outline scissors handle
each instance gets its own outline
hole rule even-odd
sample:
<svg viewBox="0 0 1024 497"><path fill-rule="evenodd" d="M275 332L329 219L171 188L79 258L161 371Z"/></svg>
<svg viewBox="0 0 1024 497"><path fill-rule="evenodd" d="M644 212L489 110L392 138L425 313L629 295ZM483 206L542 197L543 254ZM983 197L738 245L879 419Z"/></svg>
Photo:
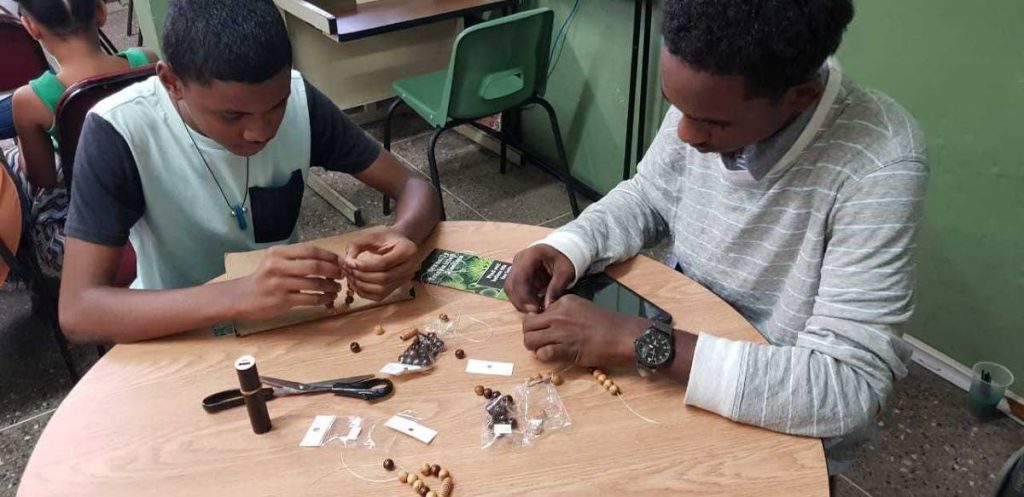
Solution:
<svg viewBox="0 0 1024 497"><path fill-rule="evenodd" d="M386 397L394 391L394 385L390 380L382 378L373 378L352 383L335 383L330 390L336 395L370 401Z"/></svg>
<svg viewBox="0 0 1024 497"><path fill-rule="evenodd" d="M245 401L243 395L239 389L231 389L212 394L203 399L202 404L203 408L209 413L213 413L244 405ZM261 396L266 400L270 400L274 398L274 392L273 388L266 387L260 389L257 395Z"/></svg>

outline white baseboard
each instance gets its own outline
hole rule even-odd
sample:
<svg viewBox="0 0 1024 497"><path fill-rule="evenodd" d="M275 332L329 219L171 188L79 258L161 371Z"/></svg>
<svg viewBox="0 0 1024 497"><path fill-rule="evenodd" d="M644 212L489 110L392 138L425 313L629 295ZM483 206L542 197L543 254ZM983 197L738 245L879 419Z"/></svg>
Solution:
<svg viewBox="0 0 1024 497"><path fill-rule="evenodd" d="M961 389L968 392L972 379L972 372L971 368L942 353L911 335L904 335L904 339L913 347L913 361ZM1008 403L1005 399L999 406L1000 410L1019 423L1024 424L1022 420L1011 413ZM1007 391L1006 396L1019 404L1024 405L1024 398L1012 392Z"/></svg>

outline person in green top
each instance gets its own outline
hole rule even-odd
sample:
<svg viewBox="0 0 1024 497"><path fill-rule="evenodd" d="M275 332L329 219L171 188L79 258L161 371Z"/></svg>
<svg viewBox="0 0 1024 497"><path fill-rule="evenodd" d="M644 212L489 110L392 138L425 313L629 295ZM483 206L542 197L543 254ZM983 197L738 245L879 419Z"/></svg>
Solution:
<svg viewBox="0 0 1024 497"><path fill-rule="evenodd" d="M23 190L31 196L32 219L36 220L33 229L38 254L44 273L58 279L62 263L64 239L63 226L67 215L68 199L61 172L55 153L59 146L56 137L55 115L57 103L67 87L94 76L121 71L155 62L158 56L145 48L131 48L115 56L107 55L101 48L97 30L106 22L107 13L104 1L98 0L17 0L22 25L57 61L60 69L55 73L48 71L13 93L12 103L18 146L5 152L6 161L13 169L13 176L22 182Z"/></svg>

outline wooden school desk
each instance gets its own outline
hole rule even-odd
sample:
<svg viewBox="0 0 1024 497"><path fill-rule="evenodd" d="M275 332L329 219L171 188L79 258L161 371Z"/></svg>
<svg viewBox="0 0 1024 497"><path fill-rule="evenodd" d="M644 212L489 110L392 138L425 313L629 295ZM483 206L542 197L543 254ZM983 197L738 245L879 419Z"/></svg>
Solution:
<svg viewBox="0 0 1024 497"><path fill-rule="evenodd" d="M313 496L362 495L410 497L416 494L380 467L384 456L411 470L428 461L449 469L455 480L454 496L558 495L731 496L827 497L828 484L821 442L738 424L683 403L684 388L669 379L639 379L633 367L609 371L635 411L661 424L650 424L631 414L620 400L606 393L583 367L568 370L559 392L571 418L572 426L546 434L532 448L518 449L501 443L481 450L482 405L472 388L479 383L507 391L533 373L561 367L541 364L522 346L521 317L508 303L439 287L419 287L416 300L242 338L214 338L206 331L112 348L79 382L52 417L28 463L19 488L20 496ZM395 395L376 404L326 394L279 398L267 403L274 428L264 435L253 435L244 407L209 415L199 406L203 396L238 385L232 362L241 354L254 354L261 374L304 382L377 372L383 364L394 361L409 343L400 341L397 334L442 312L460 320L460 336L450 337L433 373L395 378ZM687 278L650 259L639 257L610 269L612 275L674 315L676 327L756 342L763 339L729 305ZM387 453L345 449L336 443L320 448L301 448L297 445L316 414L355 415L378 421L405 410L415 411L425 425L440 432L429 446L381 427L374 437L383 444L395 436ZM508 261L522 247L548 233L546 228L482 222L450 222L442 225L430 245ZM467 357L516 363L513 378L465 374L466 361L454 358L454 349L464 348ZM382 484L360 480L344 469L342 457L351 470L370 479L389 478ZM358 340L363 352L353 355L348 345ZM371 331L379 323L388 330L382 337Z"/></svg>

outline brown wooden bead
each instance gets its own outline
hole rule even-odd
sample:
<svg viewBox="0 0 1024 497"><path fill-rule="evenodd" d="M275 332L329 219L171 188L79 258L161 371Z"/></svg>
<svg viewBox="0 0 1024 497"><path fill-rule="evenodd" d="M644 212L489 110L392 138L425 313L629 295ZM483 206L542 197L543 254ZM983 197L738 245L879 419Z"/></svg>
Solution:
<svg viewBox="0 0 1024 497"><path fill-rule="evenodd" d="M398 478L400 482L404 484L408 482L409 474L405 471L400 471L398 475Z"/></svg>
<svg viewBox="0 0 1024 497"><path fill-rule="evenodd" d="M419 330L417 328L413 328L405 332L400 335L400 339L403 341L406 341L418 335L419 334Z"/></svg>
<svg viewBox="0 0 1024 497"><path fill-rule="evenodd" d="M350 344L350 348L351 352L355 353L359 353L361 351L361 347L358 342L353 342Z"/></svg>
<svg viewBox="0 0 1024 497"><path fill-rule="evenodd" d="M441 469L440 465L434 464L431 467L431 475L436 476L438 476Z"/></svg>
<svg viewBox="0 0 1024 497"><path fill-rule="evenodd" d="M621 392L620 388L616 385L613 385L607 389L612 395L619 395Z"/></svg>
<svg viewBox="0 0 1024 497"><path fill-rule="evenodd" d="M484 388L484 391L483 396L488 399L492 398L493 391L489 388Z"/></svg>
<svg viewBox="0 0 1024 497"><path fill-rule="evenodd" d="M552 374L551 379L552 384L556 385L557 386L562 385L564 381L563 380L561 376L557 374Z"/></svg>
<svg viewBox="0 0 1024 497"><path fill-rule="evenodd" d="M429 486L423 485L417 491L417 493L421 496L425 497L425 496L429 490Z"/></svg>
<svg viewBox="0 0 1024 497"><path fill-rule="evenodd" d="M458 359L464 359L465 357L465 353L463 349L457 349L455 352L455 357Z"/></svg>
<svg viewBox="0 0 1024 497"><path fill-rule="evenodd" d="M431 476L432 472L431 464L427 463L423 463L420 469L420 473L425 476Z"/></svg>
<svg viewBox="0 0 1024 497"><path fill-rule="evenodd" d="M475 394L479 396L483 396L485 392L485 388L481 385L477 385L474 389Z"/></svg>
<svg viewBox="0 0 1024 497"><path fill-rule="evenodd" d="M450 321L449 316L445 313L441 313L439 316L439 320L443 322L448 322Z"/></svg>
<svg viewBox="0 0 1024 497"><path fill-rule="evenodd" d="M385 332L384 326L380 325L376 325L374 328L374 333L379 336L379 335L383 335Z"/></svg>
<svg viewBox="0 0 1024 497"><path fill-rule="evenodd" d="M441 469L438 474L437 476L443 480L449 477L450 473L447 469Z"/></svg>
<svg viewBox="0 0 1024 497"><path fill-rule="evenodd" d="M611 379L607 379L603 381L602 386L607 389L613 386L615 384L614 383Z"/></svg>
<svg viewBox="0 0 1024 497"><path fill-rule="evenodd" d="M383 461L383 466L387 471L391 471L394 470L395 466L394 462L392 459L388 458Z"/></svg>

